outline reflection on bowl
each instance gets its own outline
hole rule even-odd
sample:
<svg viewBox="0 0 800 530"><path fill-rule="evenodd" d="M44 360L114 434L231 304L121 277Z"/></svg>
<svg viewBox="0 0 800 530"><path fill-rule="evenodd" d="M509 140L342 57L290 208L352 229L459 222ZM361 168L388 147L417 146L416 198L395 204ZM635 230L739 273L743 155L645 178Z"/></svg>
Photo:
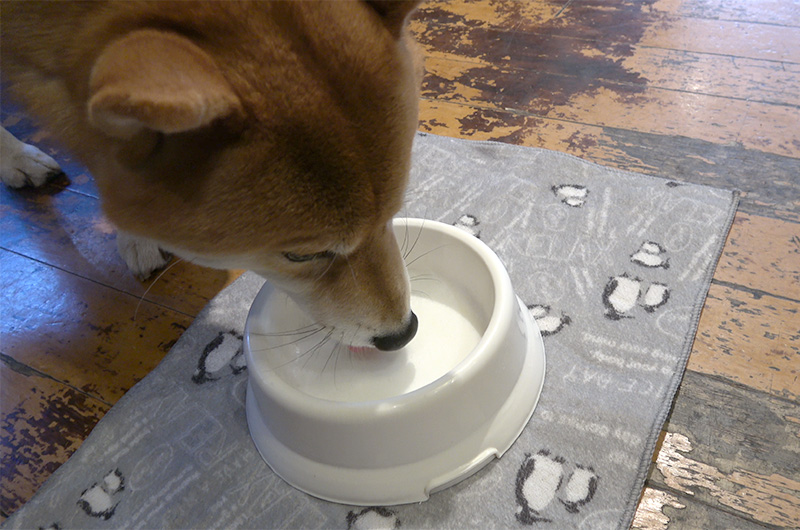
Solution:
<svg viewBox="0 0 800 530"><path fill-rule="evenodd" d="M394 222L396 237L410 252L406 259L412 286L412 308L420 320L417 335L406 347L395 352L355 351L326 338L326 331L309 319L288 296L266 284L253 303L245 328L245 351L249 373L247 416L252 438L268 465L291 485L323 499L357 505L388 505L426 500L431 493L462 480L505 452L522 431L538 400L544 376L544 351L538 327L513 292L509 276L497 256L481 241L455 227L429 220L399 219Z"/></svg>

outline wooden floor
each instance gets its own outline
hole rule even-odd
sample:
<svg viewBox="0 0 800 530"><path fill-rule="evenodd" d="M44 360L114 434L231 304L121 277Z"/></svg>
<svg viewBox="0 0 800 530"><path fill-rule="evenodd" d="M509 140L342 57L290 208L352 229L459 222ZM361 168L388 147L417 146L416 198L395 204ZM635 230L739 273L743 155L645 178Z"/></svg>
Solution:
<svg viewBox="0 0 800 530"><path fill-rule="evenodd" d="M633 527L639 528L735 528L800 526L800 3L796 0L482 0L473 2L428 0L411 23L426 58L420 129L438 134L550 148L609 166L743 191L742 202L709 292L685 378L664 431ZM0 263L2 289L0 510L3 519L20 507L83 440L111 405L157 364L204 304L237 274L178 264L155 283L135 281L115 254L113 228L102 218L92 177L14 110L2 114L3 125L45 148L63 162L69 179L36 191L1 190Z"/></svg>

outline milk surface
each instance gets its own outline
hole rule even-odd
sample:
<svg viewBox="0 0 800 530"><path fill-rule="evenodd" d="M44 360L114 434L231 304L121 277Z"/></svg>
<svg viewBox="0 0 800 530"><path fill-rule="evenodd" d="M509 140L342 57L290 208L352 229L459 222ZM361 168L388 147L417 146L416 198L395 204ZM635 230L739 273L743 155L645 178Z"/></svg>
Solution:
<svg viewBox="0 0 800 530"><path fill-rule="evenodd" d="M412 283L411 307L418 317L419 324L416 336L407 346L399 350L386 352L375 350L354 352L339 341L342 337L327 337L324 330L314 333L312 328L293 339L290 335L269 339L278 345L260 353L272 371L294 388L314 397L341 402L357 402L379 400L411 392L437 380L452 370L467 357L479 342L486 324L479 315L485 313L461 290L455 289L442 278L426 274L420 281ZM296 330L302 314L291 301L284 301L280 310L266 313L286 322L274 322L275 329Z"/></svg>

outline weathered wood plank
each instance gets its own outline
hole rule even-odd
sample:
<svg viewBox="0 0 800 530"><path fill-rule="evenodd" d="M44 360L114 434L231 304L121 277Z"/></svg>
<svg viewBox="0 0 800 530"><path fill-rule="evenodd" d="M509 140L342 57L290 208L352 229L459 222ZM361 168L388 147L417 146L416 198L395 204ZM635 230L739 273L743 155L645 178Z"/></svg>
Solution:
<svg viewBox="0 0 800 530"><path fill-rule="evenodd" d="M796 63L800 62L800 32L797 28L735 21L666 17L657 23L649 25L639 41L641 45L692 52L716 54L729 56Z"/></svg>
<svg viewBox="0 0 800 530"><path fill-rule="evenodd" d="M108 409L109 405L39 373L17 364L4 356L0 365L0 510L8 516L24 504L50 475L78 448L94 426Z"/></svg>
<svg viewBox="0 0 800 530"><path fill-rule="evenodd" d="M679 16L659 8L676 9L672 2L663 3L649 0L639 2L622 0L612 1L598 0L569 2L561 9L554 12L550 3L532 11L529 17L520 11L520 2L513 0L499 0L477 9L471 2L453 2L432 0L423 4L415 17L416 21L461 26L504 29L519 33L526 32L546 32L551 35L626 44L635 44L690 52L715 54L746 58L800 63L800 33L793 27L743 21L717 20Z"/></svg>
<svg viewBox="0 0 800 530"><path fill-rule="evenodd" d="M750 521L785 527L796 527L800 520L800 425L790 420L800 418L800 404L771 398L766 394L735 386L719 380L688 371L685 375L666 429L668 433L658 454L655 470L650 474L649 485L690 496L705 504L736 514Z"/></svg>
<svg viewBox="0 0 800 530"><path fill-rule="evenodd" d="M632 530L667 530L671 528L679 529L728 530L734 528L742 530L749 529L763 529L762 525L744 520L737 516L694 501L691 497L681 496L655 488L647 487L644 491L633 521L631 526Z"/></svg>
<svg viewBox="0 0 800 530"><path fill-rule="evenodd" d="M777 397L800 402L800 303L725 285L712 284L701 317L688 365L688 369L706 374L718 376Z"/></svg>
<svg viewBox="0 0 800 530"><path fill-rule="evenodd" d="M521 27L526 29L540 26L545 23L552 21L565 7L570 2L566 0L544 0L533 2L525 2L502 0L498 2L438 0L425 0L412 17L412 21L427 21L452 25L484 27Z"/></svg>
<svg viewBox="0 0 800 530"><path fill-rule="evenodd" d="M182 261L176 263L159 278L141 282L133 276L117 253L115 239L115 229L100 212L99 201L89 196L64 190L58 184L41 189L13 190L0 186L0 247L16 252L100 283L190 315L195 315L218 292L231 281L227 271L213 271Z"/></svg>
<svg viewBox="0 0 800 530"><path fill-rule="evenodd" d="M667 176L683 181L743 191L739 210L768 217L776 217L800 222L800 181L797 177L800 172L800 159L770 154L756 148L747 149L739 145L721 145L690 138L681 135L673 136L651 135L617 129L604 129L611 141L601 138L601 144L623 152L627 156L647 161L647 165L657 170L644 171Z"/></svg>
<svg viewBox="0 0 800 530"><path fill-rule="evenodd" d="M785 26L800 26L800 4L792 1L772 0L760 0L755 2L750 0L659 0L653 5L653 9L685 17L764 23Z"/></svg>
<svg viewBox="0 0 800 530"><path fill-rule="evenodd" d="M106 288L95 283L7 251L0 251L0 287L3 293L1 311L2 315L3 353L20 363L40 371L109 403L114 403L129 389L155 367L191 322L192 317L146 302L139 303L136 297Z"/></svg>
<svg viewBox="0 0 800 530"><path fill-rule="evenodd" d="M715 272L714 279L720 282L734 283L744 287L778 295L782 297L800 301L800 224L748 214L739 212L736 216Z"/></svg>
<svg viewBox="0 0 800 530"><path fill-rule="evenodd" d="M680 135L723 145L740 144L747 148L800 159L800 132L794 124L800 123L800 108L739 100L630 84L622 84L543 73L524 69L474 65L468 62L432 57L425 61L426 76L423 83L423 96L430 99L453 101L485 109L505 110L547 118L628 130L659 135Z"/></svg>
<svg viewBox="0 0 800 530"><path fill-rule="evenodd" d="M567 76L584 82L628 84L752 101L792 105L800 105L800 73L786 67L785 63L689 52L635 45L625 45L557 36L546 33L522 33L517 31L463 26L453 28L417 22L411 26L425 54L432 58L456 60L471 63L525 69L543 73ZM564 83L565 88L575 86L578 82Z"/></svg>
<svg viewBox="0 0 800 530"><path fill-rule="evenodd" d="M768 154L755 149L745 149L738 145L723 145L675 135L668 136L540 118L508 111L481 108L452 102L422 99L420 111L420 129L437 134L480 140L492 140L562 151L603 165L690 182L743 191L740 210L761 215L800 221L800 159Z"/></svg>

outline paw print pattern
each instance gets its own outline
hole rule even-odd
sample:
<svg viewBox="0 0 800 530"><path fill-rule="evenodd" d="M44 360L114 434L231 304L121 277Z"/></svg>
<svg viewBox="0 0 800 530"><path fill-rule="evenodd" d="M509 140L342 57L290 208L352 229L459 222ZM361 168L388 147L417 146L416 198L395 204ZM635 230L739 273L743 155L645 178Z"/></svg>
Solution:
<svg viewBox="0 0 800 530"><path fill-rule="evenodd" d="M359 512L350 511L347 516L348 530L391 530L400 528L401 524L395 513L385 508L379 507L374 508L367 508Z"/></svg>
<svg viewBox="0 0 800 530"><path fill-rule="evenodd" d="M554 194L564 203L572 207L581 207L584 205L589 192L587 188L580 185L563 184L561 185L556 185L551 188Z"/></svg>
<svg viewBox="0 0 800 530"><path fill-rule="evenodd" d="M542 450L535 455L527 454L517 474L515 493L518 506L516 517L520 523L530 525L553 520L545 514L549 510L556 510L550 506L562 505L569 513L579 513L580 509L592 500L597 490L599 478L591 467L580 465L569 465L564 458L552 455L548 450Z"/></svg>
<svg viewBox="0 0 800 530"><path fill-rule="evenodd" d="M463 214L454 225L455 226L480 239L480 230L477 228L480 223L475 216L468 214Z"/></svg>
<svg viewBox="0 0 800 530"><path fill-rule="evenodd" d="M592 500L596 491L598 479L594 471L591 467L584 467L578 464L572 473L564 489L564 495L560 500L568 512L573 513L578 513L580 508Z"/></svg>
<svg viewBox="0 0 800 530"><path fill-rule="evenodd" d="M669 268L669 259L664 257L663 255L666 251L662 246L657 243L649 241L644 241L639 250L631 256L631 261L636 264L649 268L661 268L665 269Z"/></svg>
<svg viewBox="0 0 800 530"><path fill-rule="evenodd" d="M667 285L657 282L647 283L640 278L623 273L609 279L602 294L603 303L606 309L605 316L611 320L619 320L623 318L633 318L629 313L639 304L647 313L652 313L669 301L670 291ZM669 259L666 255L666 249L658 243L651 241L646 241L641 244L639 249L630 257L631 262L641 267L649 269L669 269Z"/></svg>
<svg viewBox="0 0 800 530"><path fill-rule="evenodd" d="M107 474L103 479L101 483L96 483L83 492L77 503L88 515L106 520L110 519L114 514L119 502L114 502L115 495L124 490L124 479L122 474L117 468Z"/></svg>
<svg viewBox="0 0 800 530"><path fill-rule="evenodd" d="M242 336L234 331L219 332L217 337L206 346L199 359L192 381L199 384L217 380L227 373L226 366L235 376L246 369L246 362L242 350Z"/></svg>
<svg viewBox="0 0 800 530"><path fill-rule="evenodd" d="M571 323L571 318L563 313L559 316L549 314L551 310L550 306L534 304L531 304L526 306L535 320L543 337L549 336L560 332L563 328Z"/></svg>
<svg viewBox="0 0 800 530"><path fill-rule="evenodd" d="M659 283L653 283L648 288L644 294L642 301L642 306L648 313L652 313L667 302L669 298L670 292L666 285Z"/></svg>
<svg viewBox="0 0 800 530"><path fill-rule="evenodd" d="M632 278L625 274L611 278L605 287L602 298L606 309L606 317L612 320L619 320L626 316L624 315L634 308L639 298L641 280L637 278Z"/></svg>
<svg viewBox="0 0 800 530"><path fill-rule="evenodd" d="M660 307L667 303L670 293L669 288L663 283L652 283L645 290L642 279L634 277L624 274L610 278L605 287L602 297L603 303L606 309L605 316L611 320L619 320L623 318L633 318L629 314L637 304L641 305L646 312L653 313Z"/></svg>

